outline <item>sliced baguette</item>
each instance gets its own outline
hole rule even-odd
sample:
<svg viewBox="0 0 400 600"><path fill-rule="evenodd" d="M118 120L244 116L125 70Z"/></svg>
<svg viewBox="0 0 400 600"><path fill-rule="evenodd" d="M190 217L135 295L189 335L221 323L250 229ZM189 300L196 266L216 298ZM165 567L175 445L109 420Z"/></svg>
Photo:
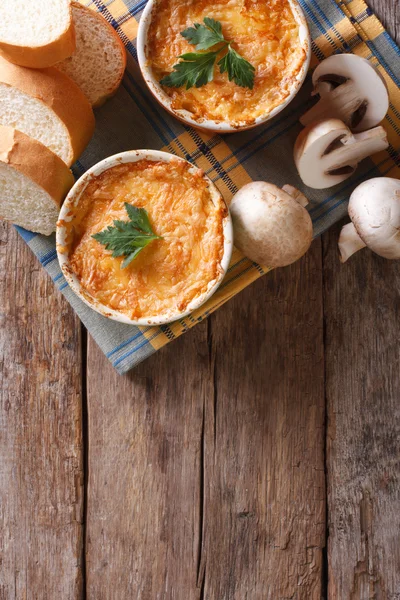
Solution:
<svg viewBox="0 0 400 600"><path fill-rule="evenodd" d="M34 68L43 68L51 66L69 56L75 51L75 37L70 4L70 0L0 0L0 54L9 61L22 66Z"/></svg>
<svg viewBox="0 0 400 600"><path fill-rule="evenodd" d="M93 133L95 124L92 108L86 97L77 85L66 75L53 67L41 70L24 68L10 63L0 57L0 125L10 125L42 143L53 151L69 166L78 158L88 143Z"/></svg>
<svg viewBox="0 0 400 600"><path fill-rule="evenodd" d="M98 13L76 2L72 2L72 13L76 36L76 49L73 55L56 65L61 70L74 80L80 87L94 107L98 107L117 91L122 79L126 65L126 53L124 45L111 25Z"/></svg>
<svg viewBox="0 0 400 600"><path fill-rule="evenodd" d="M74 179L72 173L61 159L41 143L10 127L0 126L0 217L31 231L49 235L55 230L60 207L64 198L74 183Z"/></svg>

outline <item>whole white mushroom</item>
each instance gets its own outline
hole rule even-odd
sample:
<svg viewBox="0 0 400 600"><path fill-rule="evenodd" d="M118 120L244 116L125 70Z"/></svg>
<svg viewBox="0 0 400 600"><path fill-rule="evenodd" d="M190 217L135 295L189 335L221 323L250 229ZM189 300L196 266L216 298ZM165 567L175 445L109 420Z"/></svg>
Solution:
<svg viewBox="0 0 400 600"><path fill-rule="evenodd" d="M252 182L241 188L233 198L230 207L234 231L234 242L236 247L252 260L260 264L270 267L280 267L289 265L299 259L308 249L311 243L313 231L311 219L308 212L304 207L308 202L304 195L293 187L288 185L281 189L275 185L264 182Z"/></svg>
<svg viewBox="0 0 400 600"><path fill-rule="evenodd" d="M339 240L340 262L345 262L352 254L366 246L379 255L388 259L400 259L400 180L392 178L379 177L365 181L354 190L350 198L348 211L352 222L344 226L341 232Z"/></svg>

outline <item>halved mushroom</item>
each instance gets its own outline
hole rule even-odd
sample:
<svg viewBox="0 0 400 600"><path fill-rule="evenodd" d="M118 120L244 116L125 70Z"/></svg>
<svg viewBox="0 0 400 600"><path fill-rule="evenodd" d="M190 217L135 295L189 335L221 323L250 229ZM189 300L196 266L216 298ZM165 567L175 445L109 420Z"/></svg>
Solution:
<svg viewBox="0 0 400 600"><path fill-rule="evenodd" d="M385 129L380 126L365 132L352 134L349 128L342 122L336 119L330 119L307 126L299 135L294 146L294 159L301 179L307 186L317 189L329 188L345 180L353 174L361 160L388 147L387 135Z"/></svg>
<svg viewBox="0 0 400 600"><path fill-rule="evenodd" d="M337 118L341 120L352 130L356 132L364 131L378 125L388 112L389 100L387 88L384 80L374 66L365 59L353 54L332 55L320 63L314 71L312 80L314 87L313 95L318 94L321 98L310 110L301 117L300 122L305 126L315 121L330 118Z"/></svg>
<svg viewBox="0 0 400 600"><path fill-rule="evenodd" d="M308 212L302 205L309 202L302 193L292 186L285 186L281 189L275 185L264 182L254 182L246 185L233 197L230 207L234 231L234 242L236 247L252 260L262 265L270 267L280 267L288 265L299 259L308 249L311 243L313 230L311 219Z"/></svg>
<svg viewBox="0 0 400 600"><path fill-rule="evenodd" d="M378 177L365 181L356 188L351 195L349 203L349 216L353 222L343 226L339 240L340 262L345 262L350 256L362 248L367 246L374 252L388 259L400 259L400 181L393 178Z"/></svg>

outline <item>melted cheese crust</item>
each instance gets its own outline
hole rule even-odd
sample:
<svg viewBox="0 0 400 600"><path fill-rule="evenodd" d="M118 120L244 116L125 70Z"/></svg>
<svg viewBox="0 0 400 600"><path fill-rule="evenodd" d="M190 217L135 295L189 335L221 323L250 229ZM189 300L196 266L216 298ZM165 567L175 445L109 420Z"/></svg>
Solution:
<svg viewBox="0 0 400 600"><path fill-rule="evenodd" d="M223 232L223 218L228 213L223 201L214 204L208 185L201 171L191 172L189 164L175 159L170 163L141 160L135 163L122 164L109 169L93 179L82 194L77 211L71 222L67 224L70 250L70 264L85 291L104 305L122 313L132 319L159 316L171 312L184 311L189 303L205 292L219 274L224 245ZM122 258L116 258L91 236L103 230L117 219L128 220L124 202L147 209L154 233L164 238L150 243L127 268L121 269Z"/></svg>
<svg viewBox="0 0 400 600"><path fill-rule="evenodd" d="M256 68L254 89L242 88L229 81L227 73L221 74L217 66L214 70L214 80L201 88L162 88L172 98L172 109L184 109L193 114L193 118L199 122L204 119L227 122L234 126L253 123L257 117L266 116L287 98L298 74L306 59L306 52L299 40L299 26L288 0L156 0L148 35L147 55L149 64L158 80L172 71L181 54L196 51L181 35L182 30L196 23L202 23L205 16L211 17L221 22L225 39L234 40L233 47Z"/></svg>

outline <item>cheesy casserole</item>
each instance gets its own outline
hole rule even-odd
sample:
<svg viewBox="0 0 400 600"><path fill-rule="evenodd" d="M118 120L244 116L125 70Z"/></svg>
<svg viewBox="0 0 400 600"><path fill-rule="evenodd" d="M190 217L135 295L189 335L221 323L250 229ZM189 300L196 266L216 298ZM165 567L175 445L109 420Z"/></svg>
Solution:
<svg viewBox="0 0 400 600"><path fill-rule="evenodd" d="M172 313L183 312L190 303L209 289L210 284L217 279L221 271L220 265L224 250L223 220L228 211L221 197L216 201L202 172L184 161L173 159L169 162L142 159L136 162L117 165L92 178L82 193L72 219L60 224L67 229L70 267L77 277L83 291L103 305L121 313L131 319L151 317ZM162 237L145 247L128 267L121 269L122 258L113 258L112 253L91 236L102 231L116 220L127 220L125 202L147 210L154 233Z"/></svg>
<svg viewBox="0 0 400 600"><path fill-rule="evenodd" d="M300 40L299 21L294 14L289 0L155 0L147 40L147 61L158 81L173 70L173 65L179 62L178 56L195 50L182 36L181 32L195 23L202 23L205 16L221 22L224 38L234 40L233 47L256 68L254 89L243 88L228 80L227 73L221 74L218 68L214 68L214 80L199 88L162 88L171 99L171 109L176 110L187 110L199 124L205 119L230 123L233 127L250 126L259 117L267 116L275 108L282 104L290 94L297 77L307 58L306 49Z"/></svg>

